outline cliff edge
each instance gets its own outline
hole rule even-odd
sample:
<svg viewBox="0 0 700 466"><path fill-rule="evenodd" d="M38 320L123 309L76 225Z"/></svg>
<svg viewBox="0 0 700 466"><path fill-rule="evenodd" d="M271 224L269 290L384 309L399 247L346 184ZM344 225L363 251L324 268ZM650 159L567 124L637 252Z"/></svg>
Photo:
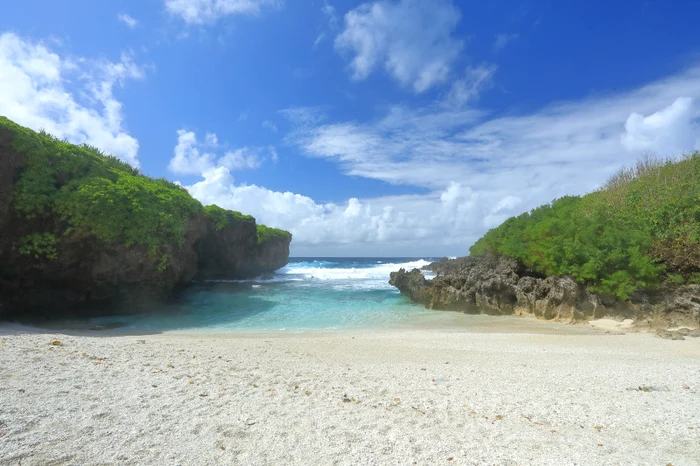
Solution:
<svg viewBox="0 0 700 466"><path fill-rule="evenodd" d="M288 232L257 225L254 218L213 206L204 207L183 188L167 180L146 177L129 165L92 147L72 145L44 133L37 133L0 116L0 314L5 316L36 312L47 315L81 311L92 313L108 312L119 304L127 304L122 309L137 309L149 303L166 299L195 278L249 278L276 270L287 263L291 236Z"/></svg>

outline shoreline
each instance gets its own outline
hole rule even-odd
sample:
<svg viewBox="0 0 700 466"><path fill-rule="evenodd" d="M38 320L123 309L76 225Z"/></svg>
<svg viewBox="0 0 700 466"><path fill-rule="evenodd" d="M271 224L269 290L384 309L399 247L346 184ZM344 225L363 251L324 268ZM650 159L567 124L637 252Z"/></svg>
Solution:
<svg viewBox="0 0 700 466"><path fill-rule="evenodd" d="M429 310L421 314L415 314L400 322L373 327L357 326L325 328L240 329L218 329L214 327L197 327L165 330L137 328L126 326L111 327L107 324L95 324L84 318L62 319L36 322L0 321L0 331L13 329L30 333L63 333L68 335L98 337L142 336L155 335L190 335L211 337L281 335L330 335L351 333L395 332L419 330L423 331L436 330L448 332L491 333L580 334L615 333L652 333L655 329L635 326L632 319L618 319L607 317L579 322L568 322L540 319L530 315L510 315L496 316L485 314L469 314L458 311L440 310Z"/></svg>
<svg viewBox="0 0 700 466"><path fill-rule="evenodd" d="M432 328L395 329L370 331L228 334L180 332L146 335L71 335L0 324L0 464L185 464L368 464L427 463L464 464L700 464L700 338L669 342L647 333L616 334L581 326L514 318L538 324L526 332L507 332L509 326L486 325L479 331ZM574 332L537 331L545 326ZM501 318L476 315L498 322Z"/></svg>

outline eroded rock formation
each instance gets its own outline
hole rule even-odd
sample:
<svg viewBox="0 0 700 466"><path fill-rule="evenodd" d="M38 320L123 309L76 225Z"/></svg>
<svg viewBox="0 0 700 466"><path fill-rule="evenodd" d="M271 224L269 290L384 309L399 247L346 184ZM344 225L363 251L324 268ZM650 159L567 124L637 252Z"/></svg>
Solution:
<svg viewBox="0 0 700 466"><path fill-rule="evenodd" d="M449 260L445 258L426 267L437 275L431 280L425 279L421 271L415 268L411 271L401 270L391 274L390 283L415 302L422 303L428 308L497 315L531 315L542 319L573 322L606 316L621 318L633 318L639 326L662 327L681 325L692 327L700 327L700 285L685 285L672 290L660 290L654 293L637 293L628 301L622 301L609 297L604 297L589 291L569 277L542 277L529 271L514 258L479 256Z"/></svg>

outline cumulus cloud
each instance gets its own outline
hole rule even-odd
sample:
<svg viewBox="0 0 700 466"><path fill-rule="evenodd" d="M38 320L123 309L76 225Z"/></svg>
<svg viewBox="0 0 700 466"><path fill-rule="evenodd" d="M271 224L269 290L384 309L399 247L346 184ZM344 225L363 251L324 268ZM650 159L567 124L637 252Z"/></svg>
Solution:
<svg viewBox="0 0 700 466"><path fill-rule="evenodd" d="M447 80L452 64L462 50L464 42L452 36L461 14L450 0L381 0L361 5L345 14L343 31L336 37L335 46L338 51L352 57L350 64L353 80L364 80L379 67L383 67L387 73L403 85L411 87L417 94Z"/></svg>
<svg viewBox="0 0 700 466"><path fill-rule="evenodd" d="M503 49L510 43L518 39L520 35L517 33L502 33L496 35L493 48L495 53Z"/></svg>
<svg viewBox="0 0 700 466"><path fill-rule="evenodd" d="M168 170L174 173L183 174L199 175L203 172L212 168L214 163L215 156L213 153L205 151L207 146L211 146L212 136L206 137L207 143L203 145L198 142L194 132L181 129L177 131L178 137L178 141L174 151L174 156L169 163Z"/></svg>
<svg viewBox="0 0 700 466"><path fill-rule="evenodd" d="M480 225L470 225L471 218L479 215L480 207L477 196L468 189L455 182L446 192L420 196L393 196L368 199L351 198L347 202L319 204L309 197L289 192L278 192L254 185L236 185L230 171L224 167L219 167L203 173L203 180L187 187L191 194L205 204L215 204L254 215L258 222L290 230L294 236L294 254L367 253L389 255L414 255L418 246L423 253L432 250L434 254L458 250L466 253L469 242L477 239L474 232L469 236L444 233L457 228L462 234L466 229L476 232L481 231Z"/></svg>
<svg viewBox="0 0 700 466"><path fill-rule="evenodd" d="M256 187L236 187L230 179L226 189L219 189L216 202L248 211L271 223L290 229L295 235L296 247L309 252L338 253L349 252L340 245L355 243L354 254L409 254L413 251L430 254L450 254L465 253L469 244L507 218L567 194L583 194L595 189L622 166L631 164L649 149L662 154L672 154L700 147L697 100L700 96L700 67L624 93L555 104L527 114L490 117L489 113L470 107L452 107L437 103L419 108L393 106L382 117L366 122L327 122L318 110L296 108L282 113L297 128L287 136L289 142L298 146L308 156L335 161L346 174L423 188L426 194L350 200L344 203L320 205L307 198L302 201L288 193L277 193ZM242 194L251 192L267 200L264 209ZM278 211L271 206L283 205L282 200L300 202L308 211L287 204ZM351 212L358 224L347 223Z"/></svg>
<svg viewBox="0 0 700 466"><path fill-rule="evenodd" d="M198 141L196 134L192 131L181 129L177 131L178 139L167 169L173 173L185 175L200 175L216 168L221 167L231 170L253 169L258 167L268 158L276 163L278 156L276 150L273 146L261 147L244 147L226 151L220 156L216 154L224 148L219 144L217 135L213 133L206 133L204 142Z"/></svg>
<svg viewBox="0 0 700 466"><path fill-rule="evenodd" d="M79 57L63 57L41 42L23 38L12 33L3 33L0 38L0 115L4 115L20 124L37 130L43 129L52 134L78 144L86 143L99 147L106 152L118 157L137 167L138 141L127 132L124 126L122 104L114 97L114 88L123 86L127 80L144 78L144 68L135 63L131 55L123 54L118 62L103 60L92 60Z"/></svg>
<svg viewBox="0 0 700 466"><path fill-rule="evenodd" d="M646 151L666 155L673 155L681 152L700 147L700 141L698 134L698 126L695 120L698 115L698 110L692 98L688 97L677 98L670 106L646 116L635 112L630 115L625 124L625 131L622 137L622 143L627 150L639 152Z"/></svg>
<svg viewBox="0 0 700 466"><path fill-rule="evenodd" d="M118 14L117 19L121 22L125 24L128 28L133 29L137 27L139 23L139 21L129 15L125 13L120 13L122 14Z"/></svg>
<svg viewBox="0 0 700 466"><path fill-rule="evenodd" d="M173 15L181 18L186 24L200 25L214 23L223 17L237 15L259 15L264 8L273 7L279 7L281 4L281 0L165 0L165 7L168 12Z"/></svg>
<svg viewBox="0 0 700 466"><path fill-rule="evenodd" d="M700 89L700 67L624 93L555 104L533 112L495 117L472 106L449 106L440 100L422 107L392 106L380 117L367 121L330 121L323 108L297 107L279 112L294 128L286 137L287 142L297 146L306 156L326 159L337 164L345 174L416 187L419 194L358 198L324 204L297 193L275 191L260 186L235 183L233 168L245 165L245 151L229 165L207 159L201 180L186 187L205 204L215 204L254 215L262 223L290 230L294 234L293 255L444 255L465 254L474 241L507 218L567 194L583 194L599 187L623 165L629 165L650 148L664 154L697 148ZM205 151L200 151L195 160L201 160Z"/></svg>
<svg viewBox="0 0 700 466"><path fill-rule="evenodd" d="M231 170L250 169L259 167L262 163L263 159L256 151L249 148L242 148L226 152L225 155L218 160L218 164Z"/></svg>

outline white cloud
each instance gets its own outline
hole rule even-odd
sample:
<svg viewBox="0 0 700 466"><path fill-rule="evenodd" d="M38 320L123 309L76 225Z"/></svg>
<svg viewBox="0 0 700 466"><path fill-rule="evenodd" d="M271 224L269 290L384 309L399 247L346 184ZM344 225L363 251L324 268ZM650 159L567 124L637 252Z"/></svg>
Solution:
<svg viewBox="0 0 700 466"><path fill-rule="evenodd" d="M180 17L185 23L199 25L213 23L222 18L227 16L240 15L255 15L260 14L263 8L270 7L272 8L281 6L281 0L165 0L165 6L167 11L171 14Z"/></svg>
<svg viewBox="0 0 700 466"><path fill-rule="evenodd" d="M268 158L276 163L278 156L276 150L273 146L261 147L244 147L226 151L221 157L216 154L222 147L219 143L217 135L213 133L205 133L205 142L198 142L195 132L182 129L177 131L178 137L177 143L174 149L174 154L169 163L168 170L173 173L185 175L200 175L219 167L223 167L232 170L252 169L257 168Z"/></svg>
<svg viewBox="0 0 700 466"><path fill-rule="evenodd" d="M203 145L197 142L196 134L194 132L181 129L177 131L178 137L178 142L174 150L174 156L169 162L168 170L174 173L197 175L212 168L214 163L215 157L213 153L204 151L199 148L205 149L209 144L212 139L210 133L206 138L207 144ZM214 139L217 136L213 135Z"/></svg>
<svg viewBox="0 0 700 466"><path fill-rule="evenodd" d="M205 135L205 139L206 143L210 146L216 147L218 144L218 138L216 134L212 133L206 133Z"/></svg>
<svg viewBox="0 0 700 466"><path fill-rule="evenodd" d="M332 33L338 30L339 26L339 22L335 7L331 5L325 0L321 10L322 13L326 19L327 25L324 29ZM316 48L320 43L324 41L327 36L326 31L322 31L317 37L314 43L314 48Z"/></svg>
<svg viewBox="0 0 700 466"><path fill-rule="evenodd" d="M454 109L435 105L417 109L395 106L381 119L363 124L352 122L309 125L291 135L291 141L300 146L308 156L335 160L350 175L372 178L392 183L419 186L431 189L443 189L453 181L460 181L479 192L508 189L516 196L519 190L542 191L537 201L546 201L554 195L590 190L603 181L609 173L640 156L641 150L650 148L663 153L692 149L697 146L698 122L695 101L678 97L700 97L700 67L668 79L622 94L549 106L531 114L487 119L488 114L474 109Z"/></svg>
<svg viewBox="0 0 700 466"><path fill-rule="evenodd" d="M298 145L306 155L336 161L346 174L423 188L426 194L372 198L324 205L257 187L234 186L229 179L217 191L216 202L249 212L272 224L290 229L295 235L295 253L328 254L332 253L396 255L466 253L469 244L507 218L567 194L582 194L595 189L622 166L631 164L649 149L663 155L700 148L699 133L700 67L624 93L552 105L528 114L489 117L489 113L472 108L454 108L438 103L421 108L394 106L381 118L367 122L326 122L318 109L293 109L282 113L298 128L288 136L289 142ZM256 206L257 199L264 199L266 207ZM198 185L198 195L204 196L204 185Z"/></svg>
<svg viewBox="0 0 700 466"><path fill-rule="evenodd" d="M219 159L217 163L221 166L228 168L230 170L251 169L259 167L262 163L263 160L257 152L248 148L242 148L226 152L224 156Z"/></svg>
<svg viewBox="0 0 700 466"><path fill-rule="evenodd" d="M338 17L337 18L335 7L331 5L324 0L324 5L320 8L325 17L327 18L329 29L333 30L337 30L339 26Z"/></svg>
<svg viewBox="0 0 700 466"><path fill-rule="evenodd" d="M481 208L478 202L478 197L469 190L456 183L445 192L421 196L394 196L363 200L352 198L343 203L319 204L309 197L289 192L278 192L254 185L236 185L230 171L222 166L204 173L202 181L187 187L191 194L206 205L213 204L253 215L258 222L290 230L294 234L293 253L303 255L369 253L383 255L415 255L416 251L439 254L457 250L465 253L469 243L477 238L455 235L445 235L445 231L462 231L469 226L470 218L478 216Z"/></svg>
<svg viewBox="0 0 700 466"><path fill-rule="evenodd" d="M454 106L459 107L465 105L478 99L481 93L492 86L492 78L496 71L496 66L484 64L474 67L467 67L463 78L454 81L448 94L446 99L448 104Z"/></svg>
<svg viewBox="0 0 700 466"><path fill-rule="evenodd" d="M693 99L689 97L679 97L669 106L646 117L636 112L630 115L625 124L625 131L622 137L622 142L626 150L640 152L650 152L668 156L675 155L681 152L700 147L699 141L698 126L695 120L698 115L698 108L694 104Z"/></svg>
<svg viewBox="0 0 700 466"><path fill-rule="evenodd" d="M324 108L320 107L307 107L300 106L296 107L292 107L279 111L280 114L294 124L298 128L311 128L321 123L325 118Z"/></svg>
<svg viewBox="0 0 700 466"><path fill-rule="evenodd" d="M460 18L459 10L448 0L382 0L363 4L345 14L344 30L336 37L335 46L338 51L352 56L350 66L354 80L364 80L378 67L382 67L402 85L409 86L418 94L446 80L453 62L462 50L463 42L453 37L452 34Z"/></svg>
<svg viewBox="0 0 700 466"><path fill-rule="evenodd" d="M520 35L517 33L502 33L496 35L493 48L495 53L503 49L510 43L518 39Z"/></svg>
<svg viewBox="0 0 700 466"><path fill-rule="evenodd" d="M262 127L270 130L276 133L278 130L277 126L271 121L267 120L266 120L262 122Z"/></svg>
<svg viewBox="0 0 700 466"><path fill-rule="evenodd" d="M139 24L139 21L129 15L125 13L120 13L117 17L119 21L120 21L125 24L128 28L132 29L136 28Z"/></svg>
<svg viewBox="0 0 700 466"><path fill-rule="evenodd" d="M314 42L314 48L318 47L326 38L326 34L325 32L321 32L317 37Z"/></svg>
<svg viewBox="0 0 700 466"><path fill-rule="evenodd" d="M68 58L59 56L43 43L26 39L11 33L3 33L0 37L0 114L4 115L20 124L37 130L41 129L77 144L85 143L93 145L138 167L138 141L127 133L123 122L122 105L114 96L114 86L123 86L128 79L141 79L145 76L143 68L135 64L131 56L123 53L119 62L111 62L104 60L93 60L77 57Z"/></svg>

